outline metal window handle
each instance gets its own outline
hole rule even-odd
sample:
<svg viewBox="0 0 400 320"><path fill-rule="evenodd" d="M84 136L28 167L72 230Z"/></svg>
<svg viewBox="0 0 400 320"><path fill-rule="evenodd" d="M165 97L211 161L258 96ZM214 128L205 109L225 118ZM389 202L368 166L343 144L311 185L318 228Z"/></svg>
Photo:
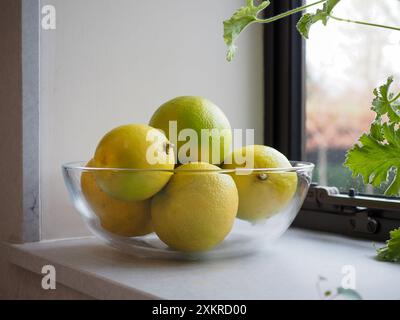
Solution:
<svg viewBox="0 0 400 320"><path fill-rule="evenodd" d="M335 187L318 186L317 184L312 184L310 188L302 208L302 212L312 213L319 216L325 214L331 225L325 225L324 229L331 229L335 225L341 228L342 232L349 234L359 234L380 235L388 233L389 226L398 225L400 218L400 200L395 198L389 198L380 196L358 195L354 190L350 190L348 194L340 193L339 189ZM313 224L315 217L308 216L310 220L306 223ZM337 222L332 219L332 215L337 215ZM325 222L320 222L322 226Z"/></svg>
<svg viewBox="0 0 400 320"><path fill-rule="evenodd" d="M309 196L307 198L310 196L315 198L316 201L321 205L332 205L357 208L358 207L366 208L370 209L383 210L400 211L400 200L391 198L373 196L361 195L357 195L352 191L350 191L350 195L340 193L336 187L332 187L316 186L315 185L310 188Z"/></svg>
<svg viewBox="0 0 400 320"><path fill-rule="evenodd" d="M350 225L353 230L353 231L365 233L376 233L378 229L379 225L379 224L374 218L370 217L369 213L365 210L366 211L361 211L355 215L355 217L350 219L349 221Z"/></svg>

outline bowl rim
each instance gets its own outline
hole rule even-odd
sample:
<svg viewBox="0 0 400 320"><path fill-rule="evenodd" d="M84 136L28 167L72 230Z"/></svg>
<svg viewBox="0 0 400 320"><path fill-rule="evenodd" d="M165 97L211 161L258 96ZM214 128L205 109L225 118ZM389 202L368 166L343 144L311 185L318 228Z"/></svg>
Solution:
<svg viewBox="0 0 400 320"><path fill-rule="evenodd" d="M207 169L179 169L179 167L172 169L157 169L125 168L109 168L87 167L86 164L90 161L75 161L63 164L62 167L65 170L74 170L88 172L104 171L123 172L161 172L180 173L184 172L195 173L208 172L222 173L245 172L251 171L252 172L295 172L305 170L310 170L314 169L315 165L313 163L305 161L289 161L293 167L266 168L243 168L221 169L223 168L206 170Z"/></svg>

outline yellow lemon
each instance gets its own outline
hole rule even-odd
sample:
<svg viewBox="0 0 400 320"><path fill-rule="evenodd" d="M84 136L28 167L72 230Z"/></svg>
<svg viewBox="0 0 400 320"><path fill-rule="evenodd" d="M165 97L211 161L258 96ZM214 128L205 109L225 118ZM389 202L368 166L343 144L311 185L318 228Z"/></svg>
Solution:
<svg viewBox="0 0 400 320"><path fill-rule="evenodd" d="M111 197L100 189L96 182L94 174L91 172L83 172L81 178L81 183L82 191L86 200L89 204L96 215L99 217L102 227L106 230L121 236L132 237L144 235L152 232L150 206L150 200L127 202L118 200ZM91 161L87 164L88 168L93 166L93 162Z"/></svg>
<svg viewBox="0 0 400 320"><path fill-rule="evenodd" d="M94 157L93 166L103 168L120 168L162 170L170 170L174 169L174 154L169 142L163 133L156 129L146 125L134 124L130 124L115 128L104 136L98 145ZM125 201L139 201L147 199L151 197L163 188L171 176L173 172L163 171L120 171L107 170L96 172L96 180L102 190L106 192L113 197Z"/></svg>
<svg viewBox="0 0 400 320"><path fill-rule="evenodd" d="M150 126L160 129L164 132L172 143L177 146L178 162L183 163L201 161L219 165L228 154L232 143L232 135L230 123L221 109L212 102L202 97L188 96L183 96L171 100L162 105L154 114L150 121ZM176 132L170 134L170 121L176 121ZM192 137L189 131L187 137L182 129L191 129L196 136L196 141ZM197 142L193 148L189 148L188 143L191 142ZM190 155L189 160L185 161L181 158L186 155ZM180 133L184 136L179 137ZM187 150L184 146L188 146Z"/></svg>
<svg viewBox="0 0 400 320"><path fill-rule="evenodd" d="M213 165L205 163L191 163L180 166L165 188L152 199L151 212L154 230L161 240L169 246L178 250L186 252L195 252L211 249L223 240L231 230L236 216L238 205L238 193L234 182L231 176L213 171L221 169ZM190 172L190 170L205 170L201 172Z"/></svg>
<svg viewBox="0 0 400 320"><path fill-rule="evenodd" d="M287 206L294 196L297 188L297 174L294 172L251 172L249 175L242 175L235 173L231 174L236 184L239 194L239 201L238 218L249 221L255 221L271 217ZM223 169L234 169L248 166L248 163L238 164L240 157L253 159L253 168L290 168L291 164L283 154L276 150L270 147L258 145L247 146L234 152L228 159L232 159L231 164L227 163L223 164Z"/></svg>

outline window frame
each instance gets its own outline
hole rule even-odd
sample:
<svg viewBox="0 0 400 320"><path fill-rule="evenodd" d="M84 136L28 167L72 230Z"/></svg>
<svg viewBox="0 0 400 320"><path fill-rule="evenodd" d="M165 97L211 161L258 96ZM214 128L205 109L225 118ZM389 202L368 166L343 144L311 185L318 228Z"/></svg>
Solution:
<svg viewBox="0 0 400 320"><path fill-rule="evenodd" d="M303 159L305 154L304 142L305 132L305 106L304 102L305 90L304 68L305 64L305 47L304 42L294 26L301 17L301 13L296 13L284 19L264 25L264 102L265 106L264 113L264 143L278 149L289 158L294 160ZM299 5L298 1L291 0L287 1L273 1L267 11L266 17L274 16L280 13L293 9Z"/></svg>
<svg viewBox="0 0 400 320"><path fill-rule="evenodd" d="M1 180L5 190L0 196L2 206L0 216L2 218L1 239L15 243L23 243L40 241L40 228L39 165L39 101L40 83L39 78L40 0L9 0L0 3L0 9L3 23L0 31L2 35L2 53L0 57L0 64L3 68L0 78L0 84L2 95L2 105L0 109L0 122L2 131L0 149L2 155L0 162Z"/></svg>
<svg viewBox="0 0 400 320"><path fill-rule="evenodd" d="M303 13L298 13L278 21L264 25L264 143L279 150L292 160L301 160L305 158L305 121L306 117L305 108L305 42L296 29L296 24ZM313 182L302 207L293 224L295 226L314 230L338 233L354 237L372 239L376 241L382 241L389 238L389 231L400 226L400 200L370 195L358 195L351 189L348 194L340 193L336 187L321 187ZM299 6L298 0L273 1L267 10L266 17L270 17Z"/></svg>
<svg viewBox="0 0 400 320"><path fill-rule="evenodd" d="M40 101L40 0L21 0L21 27L22 31L21 35L22 51L21 57L22 73L22 157L23 161L22 172L23 181L22 212L23 217L22 242L33 242L41 240L40 193L40 179L39 174L40 170L39 141L39 123Z"/></svg>

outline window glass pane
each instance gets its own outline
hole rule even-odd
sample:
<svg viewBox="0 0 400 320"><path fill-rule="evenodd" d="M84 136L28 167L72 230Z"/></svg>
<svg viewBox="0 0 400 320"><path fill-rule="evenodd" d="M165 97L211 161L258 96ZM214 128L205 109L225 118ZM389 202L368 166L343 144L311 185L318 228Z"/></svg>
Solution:
<svg viewBox="0 0 400 320"><path fill-rule="evenodd" d="M391 30L335 21L331 19L325 28L321 22L313 25L310 32L310 39L306 43L306 87L307 91L306 104L306 159L317 164L317 169L313 179L322 185L338 186L342 192L354 187L358 192L381 194L385 188L374 189L370 186L364 186L360 178L352 179L350 171L343 166L346 150L352 146L363 133L368 131L371 122L374 118L374 114L370 109L374 88L384 82L389 75L393 75L395 79L394 88L399 88L400 78L400 32ZM394 0L352 0L340 2L335 9L334 14L338 17L372 22L396 26L400 24L398 13L400 12L400 1Z"/></svg>

